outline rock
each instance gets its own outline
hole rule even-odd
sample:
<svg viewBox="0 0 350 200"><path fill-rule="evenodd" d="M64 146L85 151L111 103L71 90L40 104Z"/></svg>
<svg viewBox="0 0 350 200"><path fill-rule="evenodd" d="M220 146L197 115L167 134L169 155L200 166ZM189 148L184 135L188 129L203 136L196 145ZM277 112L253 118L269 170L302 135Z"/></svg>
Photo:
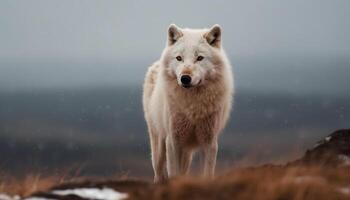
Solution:
<svg viewBox="0 0 350 200"><path fill-rule="evenodd" d="M321 165L338 166L342 166L346 165L350 166L350 129L342 129L334 132L326 137L322 140L316 143L314 147L308 150L302 158L292 163L293 164L304 164Z"/></svg>

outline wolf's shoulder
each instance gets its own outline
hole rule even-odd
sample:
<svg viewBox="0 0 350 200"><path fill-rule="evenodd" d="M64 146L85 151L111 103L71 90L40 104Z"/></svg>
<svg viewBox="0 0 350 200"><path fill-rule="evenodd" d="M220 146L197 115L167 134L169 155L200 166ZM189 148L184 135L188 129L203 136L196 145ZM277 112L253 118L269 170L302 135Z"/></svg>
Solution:
<svg viewBox="0 0 350 200"><path fill-rule="evenodd" d="M159 73L160 66L160 62L158 60L151 65L149 66L147 71L146 74L143 87L144 93L144 98L149 98L152 94L156 83L157 77Z"/></svg>
<svg viewBox="0 0 350 200"><path fill-rule="evenodd" d="M151 64L148 68L146 75L145 84L154 84L156 80L160 66L160 62L158 61L154 62L152 65Z"/></svg>

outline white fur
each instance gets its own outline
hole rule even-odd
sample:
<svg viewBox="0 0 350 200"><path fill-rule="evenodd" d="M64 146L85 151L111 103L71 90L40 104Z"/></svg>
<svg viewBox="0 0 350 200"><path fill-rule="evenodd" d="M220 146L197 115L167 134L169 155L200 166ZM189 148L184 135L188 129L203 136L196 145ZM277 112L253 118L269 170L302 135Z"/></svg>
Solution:
<svg viewBox="0 0 350 200"><path fill-rule="evenodd" d="M231 108L234 87L231 66L221 44L221 28L217 25L209 29L182 29L172 24L168 31L168 42L159 61L155 62L148 70L144 85L143 104L150 137L152 156L152 162L155 173L155 181L161 181L170 176L187 173L191 163L193 150L200 149L204 158L203 169L204 175L210 176L214 174L217 150L217 137L224 127L228 119ZM191 79L190 88L184 88L180 78L184 75L190 75ZM198 56L203 56L202 60L198 61ZM177 60L177 56L181 56L181 61Z"/></svg>

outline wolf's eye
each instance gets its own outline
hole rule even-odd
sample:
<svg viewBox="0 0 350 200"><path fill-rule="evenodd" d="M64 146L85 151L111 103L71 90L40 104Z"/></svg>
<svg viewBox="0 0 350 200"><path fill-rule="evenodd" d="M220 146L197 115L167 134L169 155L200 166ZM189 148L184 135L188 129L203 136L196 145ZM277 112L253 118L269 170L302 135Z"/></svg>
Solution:
<svg viewBox="0 0 350 200"><path fill-rule="evenodd" d="M178 56L176 57L177 61L182 61L182 57L180 56Z"/></svg>
<svg viewBox="0 0 350 200"><path fill-rule="evenodd" d="M200 61L204 59L204 57L202 56L198 56L197 59L197 61Z"/></svg>

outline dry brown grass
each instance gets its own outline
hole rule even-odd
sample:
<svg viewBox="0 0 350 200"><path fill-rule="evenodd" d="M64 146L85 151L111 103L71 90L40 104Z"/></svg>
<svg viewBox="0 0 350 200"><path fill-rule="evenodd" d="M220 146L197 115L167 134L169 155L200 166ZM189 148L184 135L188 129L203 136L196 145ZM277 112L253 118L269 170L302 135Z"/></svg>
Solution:
<svg viewBox="0 0 350 200"><path fill-rule="evenodd" d="M38 174L36 175L29 175L25 177L21 178L5 177L7 176L0 177L0 192L2 193L6 193L12 195L16 195L25 196L30 195L30 194L39 190L46 190L53 186L57 184L63 183L64 181L65 180L60 177L54 176L46 176L44 177Z"/></svg>
<svg viewBox="0 0 350 200"><path fill-rule="evenodd" d="M339 188L344 187L350 187L350 168L338 168L300 167L291 167L263 166L265 167L238 169L234 170L217 177L213 180L205 180L195 179L188 177L184 177L171 180L169 183L156 187L148 198L151 199L167 199L171 200L180 199L247 199L272 200L278 199L283 200L305 200L316 199L320 200L341 199L350 199L350 197L339 192ZM134 198L137 199L144 199L142 198Z"/></svg>
<svg viewBox="0 0 350 200"><path fill-rule="evenodd" d="M339 189L345 187L350 189L350 167L333 168L329 167L301 166L291 166L287 167L273 166L262 166L260 167L235 169L219 175L215 178L211 180L192 177L180 177L174 178L163 184L156 184L146 183L147 187L143 183L138 186L128 185L134 188L130 190L130 199L167 199L171 200L184 199L189 199L194 200L199 199L203 200L208 199L232 199L287 200L308 200L312 199L323 200L337 199L341 200L346 199L350 199L350 196L339 192ZM67 178L63 179L59 177L44 177L31 175L20 180L10 179L3 179L0 185L0 191L14 195L18 194L22 196L26 196L37 191L44 191L55 185L67 182ZM101 182L98 184L105 184L120 191L122 189L112 182ZM121 191L129 191L125 188Z"/></svg>

